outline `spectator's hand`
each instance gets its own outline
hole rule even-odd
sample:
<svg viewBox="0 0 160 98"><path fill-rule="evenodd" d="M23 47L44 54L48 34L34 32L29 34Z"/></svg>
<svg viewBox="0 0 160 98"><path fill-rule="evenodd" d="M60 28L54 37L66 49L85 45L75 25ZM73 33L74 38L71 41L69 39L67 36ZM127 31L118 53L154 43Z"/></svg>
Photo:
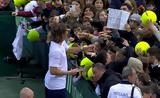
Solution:
<svg viewBox="0 0 160 98"><path fill-rule="evenodd" d="M84 33L77 33L77 37L80 39L86 38L89 37L89 34L87 33L82 32Z"/></svg>
<svg viewBox="0 0 160 98"><path fill-rule="evenodd" d="M103 38L105 40L113 38L112 37L112 36L102 32L99 34L99 38Z"/></svg>
<svg viewBox="0 0 160 98"><path fill-rule="evenodd" d="M125 28L127 32L131 32L131 28L129 24L127 24L126 23Z"/></svg>
<svg viewBox="0 0 160 98"><path fill-rule="evenodd" d="M89 45L85 47L83 47L84 52L85 51L94 51L95 45L91 44L93 45Z"/></svg>
<svg viewBox="0 0 160 98"><path fill-rule="evenodd" d="M17 16L17 12L12 12L12 16Z"/></svg>
<svg viewBox="0 0 160 98"><path fill-rule="evenodd" d="M67 17L73 16L73 15L69 10L66 14L66 18Z"/></svg>
<svg viewBox="0 0 160 98"><path fill-rule="evenodd" d="M80 73L80 69L76 68L74 69L69 70L69 75L76 75L79 71Z"/></svg>
<svg viewBox="0 0 160 98"><path fill-rule="evenodd" d="M126 46L129 46L129 44L127 40L125 39L123 39L123 43L122 44Z"/></svg>
<svg viewBox="0 0 160 98"><path fill-rule="evenodd" d="M152 28L153 25L154 27L154 25L151 20L149 20L147 21L149 28Z"/></svg>
<svg viewBox="0 0 160 98"><path fill-rule="evenodd" d="M93 21L92 17L88 16L84 16L84 21L89 21L89 22Z"/></svg>
<svg viewBox="0 0 160 98"><path fill-rule="evenodd" d="M75 40L73 37L69 37L69 39L67 40L71 41L71 42Z"/></svg>
<svg viewBox="0 0 160 98"><path fill-rule="evenodd" d="M92 57L95 57L96 55L96 53L92 52L86 52L86 54Z"/></svg>
<svg viewBox="0 0 160 98"><path fill-rule="evenodd" d="M153 24L151 20L149 20L148 23L148 27L153 33L158 31L158 28Z"/></svg>

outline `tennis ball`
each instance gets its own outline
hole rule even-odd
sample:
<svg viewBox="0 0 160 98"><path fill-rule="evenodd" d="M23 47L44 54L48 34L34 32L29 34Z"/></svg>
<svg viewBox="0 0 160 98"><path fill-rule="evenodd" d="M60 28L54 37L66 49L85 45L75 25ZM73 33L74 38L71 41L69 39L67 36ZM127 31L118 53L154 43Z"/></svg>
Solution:
<svg viewBox="0 0 160 98"><path fill-rule="evenodd" d="M17 7L21 7L22 5L26 5L28 2L28 0L14 0L14 5Z"/></svg>
<svg viewBox="0 0 160 98"><path fill-rule="evenodd" d="M80 63L80 66L82 67L86 67L84 68L89 69L93 64L93 62L89 59L86 57L85 58L84 57Z"/></svg>
<svg viewBox="0 0 160 98"><path fill-rule="evenodd" d="M147 42L143 41L142 41L138 43L137 43L135 47L135 51L137 55L142 54L142 55L146 55L147 52L150 47L150 46Z"/></svg>
<svg viewBox="0 0 160 98"><path fill-rule="evenodd" d="M153 24L154 23L155 24L157 20L157 15L152 11L147 11L143 13L141 17L141 20L143 25L147 25L148 21L151 20Z"/></svg>
<svg viewBox="0 0 160 98"><path fill-rule="evenodd" d="M40 38L39 32L37 30L33 29L31 30L30 30L27 36L27 39L30 41L38 41Z"/></svg>
<svg viewBox="0 0 160 98"><path fill-rule="evenodd" d="M68 47L70 48L73 47L74 43L69 43Z"/></svg>
<svg viewBox="0 0 160 98"><path fill-rule="evenodd" d="M14 5L17 7L21 7L22 3L21 5L21 0L14 0Z"/></svg>
<svg viewBox="0 0 160 98"><path fill-rule="evenodd" d="M87 76L88 74L88 79L91 80L92 80L93 73L92 70L92 66L88 71Z"/></svg>

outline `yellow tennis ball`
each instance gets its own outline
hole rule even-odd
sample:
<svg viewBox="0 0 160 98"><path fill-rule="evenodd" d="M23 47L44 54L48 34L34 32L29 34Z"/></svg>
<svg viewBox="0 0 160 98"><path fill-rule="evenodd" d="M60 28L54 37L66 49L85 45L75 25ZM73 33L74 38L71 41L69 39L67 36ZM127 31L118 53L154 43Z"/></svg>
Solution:
<svg viewBox="0 0 160 98"><path fill-rule="evenodd" d="M92 80L93 73L92 70L92 66L88 71L87 76L88 74L88 79L91 80Z"/></svg>
<svg viewBox="0 0 160 98"><path fill-rule="evenodd" d="M93 62L89 59L86 57L85 58L84 57L80 63L81 68L82 67L86 67L86 69L89 69L93 64Z"/></svg>
<svg viewBox="0 0 160 98"><path fill-rule="evenodd" d="M73 47L74 43L69 43L68 47L70 48Z"/></svg>
<svg viewBox="0 0 160 98"><path fill-rule="evenodd" d="M155 24L157 20L157 15L152 11L147 11L143 13L141 17L141 20L143 25L147 25L148 21L151 20L153 24L154 23Z"/></svg>
<svg viewBox="0 0 160 98"><path fill-rule="evenodd" d="M22 6L21 1L22 0L14 0L14 5L17 7L21 7Z"/></svg>
<svg viewBox="0 0 160 98"><path fill-rule="evenodd" d="M140 54L145 55L150 47L150 46L147 42L143 41L142 41L138 43L137 43L135 47L135 51L138 56Z"/></svg>
<svg viewBox="0 0 160 98"><path fill-rule="evenodd" d="M27 36L27 39L30 41L38 41L40 38L39 32L37 30L33 29L31 30L30 30Z"/></svg>
<svg viewBox="0 0 160 98"><path fill-rule="evenodd" d="M14 5L17 7L22 7L20 6L24 5L28 3L28 0L14 0Z"/></svg>

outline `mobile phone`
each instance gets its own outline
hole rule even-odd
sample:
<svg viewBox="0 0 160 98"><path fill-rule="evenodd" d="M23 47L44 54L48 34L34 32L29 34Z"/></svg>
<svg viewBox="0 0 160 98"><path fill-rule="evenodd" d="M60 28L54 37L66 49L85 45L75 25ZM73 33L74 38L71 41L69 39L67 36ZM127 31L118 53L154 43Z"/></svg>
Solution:
<svg viewBox="0 0 160 98"><path fill-rule="evenodd" d="M70 5L69 7L69 11L74 12L76 11L75 7L76 9L76 5Z"/></svg>

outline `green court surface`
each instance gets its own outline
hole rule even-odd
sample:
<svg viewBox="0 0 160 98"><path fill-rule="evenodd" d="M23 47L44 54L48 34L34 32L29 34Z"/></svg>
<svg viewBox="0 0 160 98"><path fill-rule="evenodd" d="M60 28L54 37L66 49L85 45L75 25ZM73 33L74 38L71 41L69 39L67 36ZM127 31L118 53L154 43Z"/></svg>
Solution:
<svg viewBox="0 0 160 98"><path fill-rule="evenodd" d="M21 84L21 83L20 79L6 79L6 77L0 77L0 98L19 98L19 92L23 87L27 87L31 88L34 92L35 94L35 98L45 98L44 96L44 92L43 79L24 79L27 80L23 83L25 84Z"/></svg>

